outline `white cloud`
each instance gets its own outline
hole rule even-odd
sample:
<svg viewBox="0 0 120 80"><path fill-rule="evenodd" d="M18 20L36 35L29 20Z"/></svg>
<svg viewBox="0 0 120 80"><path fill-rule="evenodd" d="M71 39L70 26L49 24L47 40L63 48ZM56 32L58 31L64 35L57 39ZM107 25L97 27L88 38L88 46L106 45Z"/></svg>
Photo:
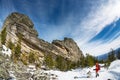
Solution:
<svg viewBox="0 0 120 80"><path fill-rule="evenodd" d="M75 15L69 15L67 20L66 21L63 25L58 25L61 27L57 27L57 30L54 26L53 29L48 30L50 35L53 35L46 38L47 40L47 38L52 40L55 39L60 39L61 37L62 36L66 36L64 35L70 33L71 35L77 43L82 51L83 51L85 55L85 53L89 53L96 56L102 54L106 53L106 52L110 51L111 48L116 49L118 46L119 48L120 42L119 44L120 38L116 38L114 41L114 37L118 36L119 35L120 35L119 31L112 39L111 37L111 41L104 43L101 42L103 41L92 42L94 43L88 43L88 41L98 34L103 28L110 24L115 22L116 21L120 18L120 0L107 0L109 1L105 3L101 3L101 5L99 6L93 6L97 8L95 8L84 18L83 18L82 22L78 23L80 24L78 25L73 28L74 27L70 25L75 22L73 22L74 16ZM108 33L106 35L110 33L108 31ZM112 28L111 29L112 31ZM52 31L54 32L51 32Z"/></svg>
<svg viewBox="0 0 120 80"><path fill-rule="evenodd" d="M97 7L96 10L92 11L91 12L88 16L87 15L85 19L83 19L83 20L78 27L79 27L81 28L79 29L77 29L73 35L77 35L77 34L81 33L81 32L83 29L83 32L86 33L81 35L85 35L90 33L92 34L96 33L96 34L100 32L105 26L117 20L120 16L120 7L119 3L120 5L120 0L109 0L109 2L105 4L104 3L100 5L102 6ZM82 29L81 31L80 29Z"/></svg>
<svg viewBox="0 0 120 80"><path fill-rule="evenodd" d="M112 23L116 21L120 18L120 0L108 0L103 3L100 3L100 5L95 5L94 7L88 15L86 15L86 17L81 20L83 21L73 27L71 24L74 24L75 16L74 14L67 15L68 18L64 20L65 22L62 23L62 25L54 25L50 25L50 28L46 28L46 31L48 32L44 33L49 35L43 37L45 38L43 39L48 40L59 39L66 35L66 34L70 33L70 34L75 40L80 47L84 53L90 53L94 55L98 55L102 53L104 53L110 50L110 48L115 48L119 47L120 43L119 44L120 38L117 38L111 42L108 42L104 44L101 44L101 41L97 42L89 43L86 42L88 41L99 33L103 28ZM16 11L12 2L13 1L6 0L8 1L2 0L3 3L1 12L4 14L1 16L5 16L9 14L9 12L14 11ZM0 21L0 26L2 25L2 21ZM118 36L120 33L119 33L115 35ZM63 15L64 17L64 13L62 13ZM57 28L55 27L57 26Z"/></svg>
<svg viewBox="0 0 120 80"><path fill-rule="evenodd" d="M118 49L116 48L120 47L120 42L119 44L120 40L120 37L119 37L113 41L109 43L106 43L100 44L100 42L96 42L88 44L81 48L85 51L83 52L90 53L92 53L90 54L95 56L103 54L109 52L111 48L114 49Z"/></svg>
<svg viewBox="0 0 120 80"><path fill-rule="evenodd" d="M99 33L103 28L112 23L116 21L120 18L120 0L108 0L108 2L106 3L102 3L101 6L95 6L96 8L96 10L92 10L88 16L85 17L87 18L84 18L82 22L81 22L77 28L74 33L72 33L73 36L79 45L82 49L84 53L89 52L92 54L98 55L102 53L104 53L110 50L110 48L115 48L119 46L117 45L120 45L119 43L116 43L120 41L120 38L118 38L114 40L112 41L114 42L104 44L100 44L100 42L96 42L89 44L86 42L88 41Z"/></svg>

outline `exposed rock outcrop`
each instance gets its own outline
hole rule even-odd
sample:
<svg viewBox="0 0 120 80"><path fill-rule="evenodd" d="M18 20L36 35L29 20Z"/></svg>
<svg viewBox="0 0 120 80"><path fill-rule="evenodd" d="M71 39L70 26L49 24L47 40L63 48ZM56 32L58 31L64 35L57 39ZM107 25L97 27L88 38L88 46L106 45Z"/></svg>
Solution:
<svg viewBox="0 0 120 80"><path fill-rule="evenodd" d="M36 53L37 54L38 54L40 60L39 61L43 62L44 58L45 53L46 54L50 54L49 53L56 56L58 55L64 57L64 58L69 60L73 62L76 62L80 60L83 56L82 52L77 45L74 40L70 38L66 38L62 41L63 40L55 40L51 43L49 43L43 40L38 38L38 34L36 30L34 29L34 25L30 19L29 18L29 17L23 14L22 14L16 12L12 13L6 18L6 19L3 26L2 30L6 28L6 32L7 32L5 44L6 44L7 46L10 41L14 44L17 45L19 42L21 46L21 53L30 53L32 51Z"/></svg>
<svg viewBox="0 0 120 80"><path fill-rule="evenodd" d="M80 59L82 56L83 58L82 52L79 48L75 42L72 38L64 38L64 40L63 41L59 40L53 40L52 44L56 45L54 46L57 47L57 49L62 53L60 54L58 55L64 56L70 60L75 61L81 60Z"/></svg>
<svg viewBox="0 0 120 80"><path fill-rule="evenodd" d="M0 51L0 53L0 80L2 79L6 79L9 78L9 74L7 68L6 70L6 66L7 66L5 62L6 60L6 59L3 55L2 56Z"/></svg>

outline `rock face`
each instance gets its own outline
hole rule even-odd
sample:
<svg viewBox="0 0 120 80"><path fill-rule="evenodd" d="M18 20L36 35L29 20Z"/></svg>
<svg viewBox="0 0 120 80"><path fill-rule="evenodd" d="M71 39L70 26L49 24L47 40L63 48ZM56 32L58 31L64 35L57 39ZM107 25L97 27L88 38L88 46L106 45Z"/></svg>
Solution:
<svg viewBox="0 0 120 80"><path fill-rule="evenodd" d="M17 79L18 80L29 80L27 79L32 76L31 75L30 73L27 73L27 66L24 65L20 62L18 62L18 64L13 63L11 59L8 59L10 58L1 54L3 53L0 53L0 80L16 80L16 79L11 79L12 78L17 78Z"/></svg>
<svg viewBox="0 0 120 80"><path fill-rule="evenodd" d="M57 49L62 53L59 55L64 56L70 60L74 61L78 61L83 55L82 56L82 52L72 38L64 38L64 40L63 41L57 40L53 40L52 44L56 45L55 46L56 48L57 46Z"/></svg>
<svg viewBox="0 0 120 80"><path fill-rule="evenodd" d="M11 13L6 19L3 26L2 31L5 27L6 28L6 32L7 32L5 44L7 45L10 41L16 45L20 42L21 48L21 53L30 53L32 51L36 52L38 54L40 61L42 61L44 57L45 53L46 54L52 53L51 54L56 56L58 55L64 57L65 59L69 59L71 61L76 62L80 60L83 56L82 52L77 45L73 39L69 38L64 38L64 40L63 41L59 40L55 40L51 43L49 43L43 40L38 38L38 34L36 30L34 29L34 25L30 19L29 18L29 17L23 14L22 14L15 12L13 13Z"/></svg>
<svg viewBox="0 0 120 80"><path fill-rule="evenodd" d="M1 78L7 79L9 76L9 74L6 68L5 59L5 57L1 55L1 51L0 53L0 80L1 80Z"/></svg>

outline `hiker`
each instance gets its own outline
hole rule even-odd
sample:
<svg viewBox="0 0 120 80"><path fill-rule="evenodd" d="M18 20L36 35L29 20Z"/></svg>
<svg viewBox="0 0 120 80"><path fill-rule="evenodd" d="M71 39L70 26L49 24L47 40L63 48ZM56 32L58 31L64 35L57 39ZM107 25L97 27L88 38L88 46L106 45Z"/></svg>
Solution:
<svg viewBox="0 0 120 80"><path fill-rule="evenodd" d="M96 64L96 68L95 69L96 73L96 77L100 76L99 75L98 71L100 70L100 66L97 62Z"/></svg>

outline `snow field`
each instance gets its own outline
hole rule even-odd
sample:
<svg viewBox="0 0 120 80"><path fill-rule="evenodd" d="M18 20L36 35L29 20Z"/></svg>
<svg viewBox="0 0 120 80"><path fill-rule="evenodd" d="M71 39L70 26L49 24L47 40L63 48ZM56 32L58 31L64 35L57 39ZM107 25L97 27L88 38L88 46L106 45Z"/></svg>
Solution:
<svg viewBox="0 0 120 80"><path fill-rule="evenodd" d="M120 60L116 60L112 62L108 69L107 69L103 67L102 66L99 72L99 77L96 78L95 75L95 71L92 69L95 69L95 66L94 66L90 68L77 69L69 71L64 72L55 70L45 71L51 73L58 75L58 80L110 80L108 79L115 80L120 80ZM88 74L87 75L88 71L92 72L91 73L91 77L89 78L87 78Z"/></svg>

